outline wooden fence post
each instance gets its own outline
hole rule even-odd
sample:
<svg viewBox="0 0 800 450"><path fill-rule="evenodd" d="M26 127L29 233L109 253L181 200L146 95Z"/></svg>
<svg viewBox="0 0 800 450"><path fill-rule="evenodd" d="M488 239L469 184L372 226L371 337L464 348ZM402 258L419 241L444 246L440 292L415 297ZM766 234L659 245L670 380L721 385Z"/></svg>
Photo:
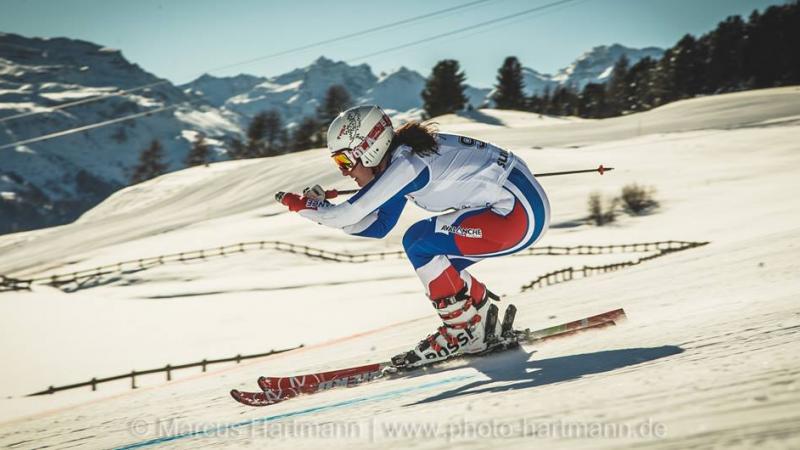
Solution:
<svg viewBox="0 0 800 450"><path fill-rule="evenodd" d="M135 382L135 378L136 374L135 370L132 370L131 375L131 387L132 389L136 389L137 387Z"/></svg>
<svg viewBox="0 0 800 450"><path fill-rule="evenodd" d="M166 371L166 377L167 381L171 381L171 365L169 364L168 363L165 369Z"/></svg>
<svg viewBox="0 0 800 450"><path fill-rule="evenodd" d="M205 359L201 360L202 372L206 372L207 360Z"/></svg>
<svg viewBox="0 0 800 450"><path fill-rule="evenodd" d="M97 389L97 381L95 376L91 381L92 391L96 391Z"/></svg>

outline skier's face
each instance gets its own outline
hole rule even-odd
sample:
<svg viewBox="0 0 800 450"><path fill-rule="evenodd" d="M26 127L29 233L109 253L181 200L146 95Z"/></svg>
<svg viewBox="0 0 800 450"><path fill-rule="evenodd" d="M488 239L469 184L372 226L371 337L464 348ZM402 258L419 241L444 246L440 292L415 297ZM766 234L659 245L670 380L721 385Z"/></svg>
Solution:
<svg viewBox="0 0 800 450"><path fill-rule="evenodd" d="M356 182L359 187L363 187L372 180L375 176L372 169L366 167L359 162L357 164L348 170L340 167L340 171L343 176L349 176Z"/></svg>

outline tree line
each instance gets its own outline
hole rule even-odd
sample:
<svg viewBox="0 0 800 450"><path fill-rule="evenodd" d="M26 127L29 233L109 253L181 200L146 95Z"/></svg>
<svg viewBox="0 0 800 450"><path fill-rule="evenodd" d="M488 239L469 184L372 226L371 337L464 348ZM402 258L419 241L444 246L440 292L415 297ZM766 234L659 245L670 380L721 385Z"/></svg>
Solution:
<svg viewBox="0 0 800 450"><path fill-rule="evenodd" d="M614 65L607 83L589 83L580 90L573 86L562 86L530 96L525 96L521 62L515 57L508 56L498 70L495 88L491 98L496 108L526 111L550 115L575 116L586 118L605 118L643 111L674 101L693 97L742 90L798 84L800 79L800 0L795 0L790 3L768 7L762 14L754 10L746 22L739 16L731 16L720 22L714 30L697 38L687 33L658 60L646 57L633 64L623 55ZM279 112L275 110L261 112L252 119L242 139L234 138L228 144L228 156L233 159L264 157L325 146L327 125L342 111L354 105L352 97L344 86L334 84L327 91L314 116L305 117L290 130L285 124ZM421 93L425 118L429 118L464 110L469 105L465 85L466 76L455 59L444 59L434 66ZM131 178L134 183L165 173L167 169L160 143L154 140L141 154ZM198 135L184 162L187 167L209 163L210 150L202 134Z"/></svg>
<svg viewBox="0 0 800 450"><path fill-rule="evenodd" d="M731 16L719 23L715 29L697 38L687 33L659 59L643 58L633 65L624 55L616 62L609 80L605 83L588 83L581 91L571 86L563 86L526 98L522 92L521 67L515 57L508 57L499 71L495 100L498 108L522 110L551 115L570 115L588 118L604 118L648 110L674 101L698 96L753 89L800 84L800 3L796 0L787 4L768 7L762 14L755 9L746 21L740 16Z"/></svg>

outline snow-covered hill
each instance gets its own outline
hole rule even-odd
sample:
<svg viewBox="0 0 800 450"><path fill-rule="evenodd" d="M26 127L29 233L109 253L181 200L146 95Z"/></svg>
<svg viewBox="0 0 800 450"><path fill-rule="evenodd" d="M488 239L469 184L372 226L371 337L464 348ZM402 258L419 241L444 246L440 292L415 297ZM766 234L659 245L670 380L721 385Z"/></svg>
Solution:
<svg viewBox="0 0 800 450"><path fill-rule="evenodd" d="M429 334L437 324L411 266L404 259L347 265L271 251L236 253L215 260L167 265L93 280L71 294L39 285L30 292L0 293L0 411L7 419L38 411L35 416L0 424L0 447L145 448L260 447L281 448L445 448L459 446L516 448L727 447L795 448L800 443L797 341L800 336L799 279L800 203L796 202L800 122L800 87L788 87L693 99L612 120L562 121L526 113L488 110L477 116L438 117L441 126L499 143L524 158L536 172L610 165L617 169L607 174L541 178L552 205L553 225L539 245L583 245L665 240L711 241L709 245L650 261L638 266L520 294L518 288L538 275L562 267L616 260L614 255L503 258L481 262L471 271L519 308L517 325L540 327L624 306L630 319L619 327L473 362L452 364L419 376L300 397L272 407L250 410L230 400L228 388L254 389L257 376L296 374L385 359ZM271 201L272 192L318 182L329 187L353 187L336 172L322 149L261 160L231 161L179 171L118 192L73 225L0 237L0 273L22 276L63 272L137 258L255 240L281 240L354 253L400 249L404 230L428 214L410 206L386 240L358 239L304 220ZM176 381L164 385L163 375L136 379L142 389L129 391L129 381L37 398L21 396L44 387L147 368L301 344L308 348L231 367L212 367L210 373L175 372ZM648 216L624 217L609 227L585 225L586 199L593 190L612 196L632 182L654 186L661 208ZM350 427L351 435L320 434L332 425ZM405 432L390 434L391 425L407 427Z"/></svg>
<svg viewBox="0 0 800 450"><path fill-rule="evenodd" d="M204 133L211 141L239 133L234 114L210 106L203 101L192 100L181 90L127 61L119 51L87 42L63 38L48 39L30 38L12 34L0 34L0 146L19 141L165 107L175 108L135 120L77 133L51 140L0 149L0 191L5 193L0 202L0 233L74 220L81 213L130 181L130 170L143 150L156 138L163 145L170 171L184 167L183 160L190 147L190 139L197 133ZM49 108L99 96L108 96L103 100L51 111ZM150 87L120 95L112 94L146 85ZM44 113L20 117L15 116L33 112Z"/></svg>

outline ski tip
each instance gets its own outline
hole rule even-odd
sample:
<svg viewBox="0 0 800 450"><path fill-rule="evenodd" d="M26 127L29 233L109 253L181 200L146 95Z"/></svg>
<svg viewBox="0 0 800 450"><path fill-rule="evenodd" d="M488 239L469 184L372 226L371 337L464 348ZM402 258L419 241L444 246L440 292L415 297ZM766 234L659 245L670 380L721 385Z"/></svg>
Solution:
<svg viewBox="0 0 800 450"><path fill-rule="evenodd" d="M235 400L237 401L241 401L241 392L236 389L232 389L230 392L231 397Z"/></svg>
<svg viewBox="0 0 800 450"><path fill-rule="evenodd" d="M268 379L264 376L260 376L257 381L258 385L263 391L270 390L271 386Z"/></svg>

